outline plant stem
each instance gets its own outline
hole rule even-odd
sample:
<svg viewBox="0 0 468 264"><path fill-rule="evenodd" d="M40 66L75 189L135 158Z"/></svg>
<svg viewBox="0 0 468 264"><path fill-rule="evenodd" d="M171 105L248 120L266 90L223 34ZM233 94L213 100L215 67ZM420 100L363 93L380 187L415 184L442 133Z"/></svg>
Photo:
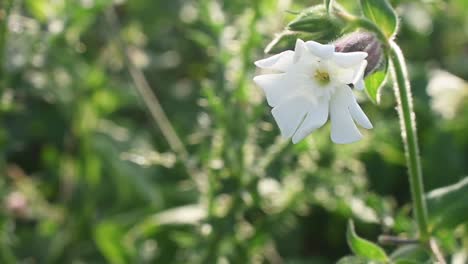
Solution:
<svg viewBox="0 0 468 264"><path fill-rule="evenodd" d="M419 240L424 243L428 242L429 236L427 221L427 211L424 196L424 190L421 164L419 154L419 149L416 130L416 120L412 102L412 96L410 86L407 75L407 71L403 55L398 45L390 40L390 60L393 67L393 74L395 85L394 90L398 105L398 110L406 157L409 170L409 179L413 205L414 215L416 219L419 233Z"/></svg>

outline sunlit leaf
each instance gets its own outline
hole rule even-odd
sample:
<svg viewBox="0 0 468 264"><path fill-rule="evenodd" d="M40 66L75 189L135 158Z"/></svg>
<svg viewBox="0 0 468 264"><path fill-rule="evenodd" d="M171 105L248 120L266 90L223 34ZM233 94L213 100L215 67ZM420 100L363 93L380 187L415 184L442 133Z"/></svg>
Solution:
<svg viewBox="0 0 468 264"><path fill-rule="evenodd" d="M380 261L384 262L388 260L388 258L384 250L376 244L364 239L359 237L355 232L354 225L352 219L348 223L348 227L346 236L348 244L353 252L358 256L371 260Z"/></svg>
<svg viewBox="0 0 468 264"><path fill-rule="evenodd" d="M374 23L383 31L385 35L389 38L393 37L396 32L398 24L398 19L396 14L394 10L387 0L360 0L361 5L364 16L370 20Z"/></svg>
<svg viewBox="0 0 468 264"><path fill-rule="evenodd" d="M95 241L99 249L109 263L116 264L121 264L128 263L125 254L124 250L120 243L122 236L122 232L120 228L116 223L108 222L103 222L96 227L94 238L95 236Z"/></svg>
<svg viewBox="0 0 468 264"><path fill-rule="evenodd" d="M384 68L375 72L371 74L365 78L365 89L367 94L373 103L377 103L377 105L380 101L380 90L385 84L387 79L388 73L388 67L385 66Z"/></svg>
<svg viewBox="0 0 468 264"><path fill-rule="evenodd" d="M365 258L354 256L347 256L342 258L336 263L339 264L367 264L368 262Z"/></svg>
<svg viewBox="0 0 468 264"><path fill-rule="evenodd" d="M451 229L462 223L466 223L468 216L468 203L466 200L466 195L468 192L468 177L465 177L457 183L452 185L436 189L428 193L426 197L428 207L429 219L430 225L435 229Z"/></svg>
<svg viewBox="0 0 468 264"><path fill-rule="evenodd" d="M413 260L407 259L400 259L393 262L395 264L418 264L419 262Z"/></svg>
<svg viewBox="0 0 468 264"><path fill-rule="evenodd" d="M57 16L57 14L61 12L63 8L63 3L60 1L35 0L26 0L26 8L32 13L34 17L42 22L43 22L52 17Z"/></svg>
<svg viewBox="0 0 468 264"><path fill-rule="evenodd" d="M206 212L202 206L198 204L193 204L169 209L150 216L145 218L139 223L133 227L129 233L132 238L133 239L155 233L159 230L161 226L168 225L196 225L206 216Z"/></svg>
<svg viewBox="0 0 468 264"><path fill-rule="evenodd" d="M396 249L390 256L391 259L397 263L412 263L410 262L405 262L403 261L408 261L410 260L415 262L416 263L423 263L429 260L430 256L427 250L421 246L419 245L405 245ZM400 261L402 262L397 262Z"/></svg>

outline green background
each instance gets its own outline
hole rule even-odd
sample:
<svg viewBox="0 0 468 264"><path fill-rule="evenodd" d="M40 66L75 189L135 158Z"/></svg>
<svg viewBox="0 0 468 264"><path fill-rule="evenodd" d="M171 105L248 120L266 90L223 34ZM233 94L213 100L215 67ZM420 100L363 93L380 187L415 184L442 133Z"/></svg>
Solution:
<svg viewBox="0 0 468 264"><path fill-rule="evenodd" d="M0 263L332 263L350 252L345 239L347 218L355 218L358 234L375 242L380 234L414 235L406 167L392 87L388 84L383 88L379 105L373 105L364 93L356 93L375 129L363 131L364 139L352 145L335 145L330 141L328 125L297 145L281 139L262 92L251 80L257 73L253 61L264 58L263 49L299 11L319 2L315 1L261 0L184 0L2 0L1 5L12 4L6 32L1 33L2 60L0 102L0 194L2 209L0 215ZM427 86L435 78L434 70L441 69L468 80L468 2L461 0L402 1L391 1L400 16L400 32L397 39L408 61L415 106L426 191L457 182L468 173L468 86L465 81L446 104L455 113L448 117L433 109L437 98L428 95ZM467 224L462 224L455 230L442 230L437 234L446 255L468 253ZM353 11L358 10L353 1L337 1ZM166 124L158 106L162 107L170 122Z"/></svg>

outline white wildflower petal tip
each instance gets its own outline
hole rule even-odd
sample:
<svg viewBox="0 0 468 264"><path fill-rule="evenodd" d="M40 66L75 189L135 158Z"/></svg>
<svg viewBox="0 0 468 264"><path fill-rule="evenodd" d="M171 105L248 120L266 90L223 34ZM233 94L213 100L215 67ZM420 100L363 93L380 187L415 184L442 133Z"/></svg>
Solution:
<svg viewBox="0 0 468 264"><path fill-rule="evenodd" d="M292 143L298 143L327 122L329 117L331 121L331 138L333 142L341 144L351 143L359 140L363 137L355 124L367 129L371 129L372 125L368 118L362 110L355 98L352 90L348 85L353 84L356 89L363 89L365 85L363 78L367 63L366 58L368 53L362 52L338 53L333 45L325 45L312 41L305 42L297 39L294 51L289 50L254 63L260 68L275 71L275 73L256 76L253 80L265 93L268 104L273 107L272 114L278 126L283 137L292 138Z"/></svg>
<svg viewBox="0 0 468 264"><path fill-rule="evenodd" d="M358 82L363 81L364 77L365 70L367 66L367 61L365 60L361 62L360 66L356 68L356 70L355 77L352 83L355 84L359 83ZM363 87L364 89L364 85L360 84L359 85L359 87L356 87L361 90L362 90Z"/></svg>
<svg viewBox="0 0 468 264"><path fill-rule="evenodd" d="M264 90L267 100L268 104L272 107L276 106L284 100L294 95L297 91L300 84L298 79L284 73L278 74L269 74L261 75L254 77L254 82L260 87Z"/></svg>
<svg viewBox="0 0 468 264"><path fill-rule="evenodd" d="M332 141L339 144L344 144L356 142L362 138L362 136L355 124L352 116L350 112L349 107L356 102L351 90L348 86L341 86L334 95L330 102L331 135Z"/></svg>
<svg viewBox="0 0 468 264"><path fill-rule="evenodd" d="M354 85L354 87L358 90L364 90L365 88L365 83L363 79L359 79Z"/></svg>
<svg viewBox="0 0 468 264"><path fill-rule="evenodd" d="M331 130L331 138L334 143L341 144L347 144L355 142L362 138L361 134L357 128L347 108L342 106L338 104L332 104L330 108Z"/></svg>
<svg viewBox="0 0 468 264"><path fill-rule="evenodd" d="M295 144L302 140L308 135L318 128L322 127L326 122L328 118L328 105L329 107L328 101L324 100L323 101L311 107L308 112L304 120L301 125L293 136L292 141Z"/></svg>
<svg viewBox="0 0 468 264"><path fill-rule="evenodd" d="M330 58L334 55L335 51L335 46L330 44L324 45L314 41L306 41L305 44L309 52L310 52L314 55L322 59L328 59Z"/></svg>
<svg viewBox="0 0 468 264"><path fill-rule="evenodd" d="M362 63L368 55L366 52L353 52L345 53L335 52L332 59L335 63L342 67L351 67Z"/></svg>
<svg viewBox="0 0 468 264"><path fill-rule="evenodd" d="M281 53L275 55L268 58L256 61L255 64L258 67L262 69L267 69L274 70L282 72L284 72L290 67L293 62L294 52L290 50L288 50Z"/></svg>
<svg viewBox="0 0 468 264"><path fill-rule="evenodd" d="M371 129L374 127L373 126L368 118L363 111L359 105L355 100L349 107L349 111L354 120L362 127L366 129Z"/></svg>
<svg viewBox="0 0 468 264"><path fill-rule="evenodd" d="M294 52L293 62L297 62L301 56L303 56L305 53L306 52L305 45L304 41L300 39L297 39L296 42Z"/></svg>
<svg viewBox="0 0 468 264"><path fill-rule="evenodd" d="M306 100L304 97L298 96L294 96L277 106L278 107L273 108L272 113L280 129L281 133L283 137L288 138L292 137L302 122L307 112L308 106L310 105L310 101Z"/></svg>

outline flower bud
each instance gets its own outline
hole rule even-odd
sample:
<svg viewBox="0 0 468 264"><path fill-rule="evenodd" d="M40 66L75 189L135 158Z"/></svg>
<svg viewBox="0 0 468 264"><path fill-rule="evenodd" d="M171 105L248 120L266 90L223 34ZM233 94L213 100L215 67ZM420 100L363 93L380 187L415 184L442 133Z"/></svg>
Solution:
<svg viewBox="0 0 468 264"><path fill-rule="evenodd" d="M372 33L368 32L354 32L340 38L334 42L336 52L343 52L343 53L359 51L367 52L368 54L367 60L368 64L365 70L364 77L376 70L380 65L383 58L382 48L380 43L376 36Z"/></svg>
<svg viewBox="0 0 468 264"><path fill-rule="evenodd" d="M329 15L324 5L319 5L312 8L306 10L299 14L296 19L295 19L288 24L287 29L294 32L304 32L312 34L314 36L312 38L317 41L321 40L326 41L336 38L343 27L343 23L339 20Z"/></svg>

